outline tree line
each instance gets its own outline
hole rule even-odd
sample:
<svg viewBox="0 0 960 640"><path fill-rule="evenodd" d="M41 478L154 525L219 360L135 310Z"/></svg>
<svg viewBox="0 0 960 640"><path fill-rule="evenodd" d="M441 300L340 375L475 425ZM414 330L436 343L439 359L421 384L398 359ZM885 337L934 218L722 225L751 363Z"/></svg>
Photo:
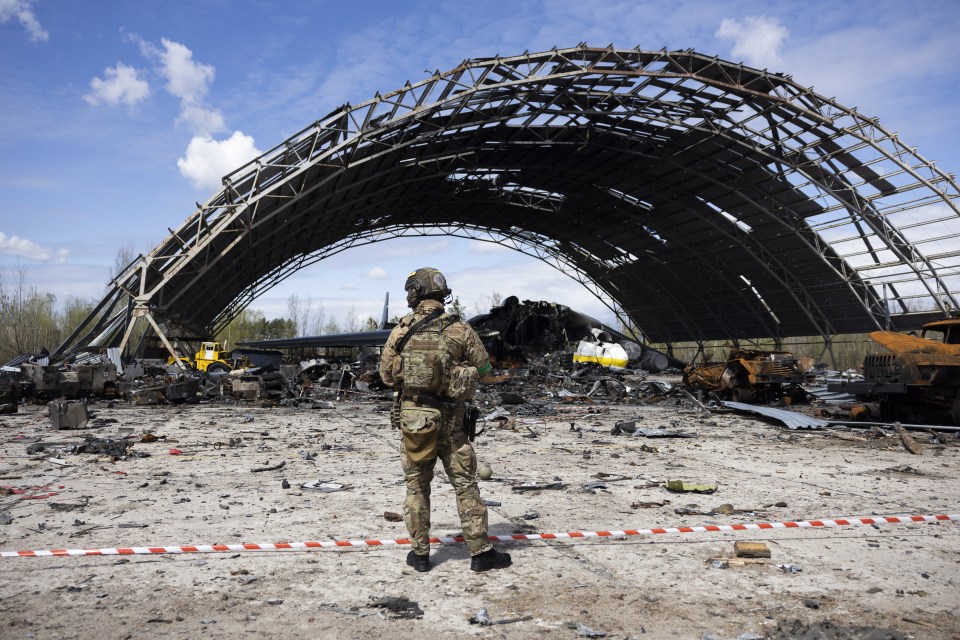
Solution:
<svg viewBox="0 0 960 640"><path fill-rule="evenodd" d="M26 272L23 267L14 267L9 274L0 270L0 365L23 353L37 353L44 349L54 350L93 309L95 302L75 297L68 297L58 302L57 297L53 293L42 291L27 283Z"/></svg>
<svg viewBox="0 0 960 640"><path fill-rule="evenodd" d="M7 270L0 269L0 365L24 353L38 354L45 350L52 352L77 328L96 306L98 300L69 296L61 298L28 283L26 269L19 265ZM334 315L326 313L321 305L315 305L294 295L288 301L288 317L267 318L263 312L255 309L244 309L223 328L213 339L223 342L227 348L235 348L239 342L311 335L330 334L375 329L379 328L377 321L370 317L360 317L352 307L341 321ZM117 259L118 264L123 262L122 258Z"/></svg>

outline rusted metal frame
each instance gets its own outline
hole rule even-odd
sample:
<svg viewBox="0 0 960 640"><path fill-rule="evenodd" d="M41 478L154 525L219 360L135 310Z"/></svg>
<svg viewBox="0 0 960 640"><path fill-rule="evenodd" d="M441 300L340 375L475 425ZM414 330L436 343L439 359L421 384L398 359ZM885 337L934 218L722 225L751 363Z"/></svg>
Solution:
<svg viewBox="0 0 960 640"><path fill-rule="evenodd" d="M743 66L741 65L735 66L720 60L716 55L711 58L711 65L720 72L725 77L728 84L740 86L743 82L742 78ZM739 71L739 74L731 73L734 71Z"/></svg>
<svg viewBox="0 0 960 640"><path fill-rule="evenodd" d="M254 186L255 191L258 187L259 181L259 177L262 173L263 169L263 165L259 163L256 164L255 174L252 181ZM184 244L181 238L180 239L178 235L177 238L182 243L178 250L182 252L184 248ZM169 278L176 273L171 273L169 274L164 274ZM277 147L278 150L282 147ZM234 188L234 194L236 191ZM281 183L283 182L281 178Z"/></svg>
<svg viewBox="0 0 960 640"><path fill-rule="evenodd" d="M847 282L857 299L861 299L861 293L854 290L851 274L847 274L845 262L838 257L840 264L839 268L830 262L820 246L817 234L813 233L813 240L818 244L814 247L801 233L799 229L788 224L777 216L768 217L794 232L795 236L801 239L809 248L813 248L824 257L824 262ZM725 139L738 145L745 145L758 155L765 156L772 161L780 157L771 154L767 148L758 146L756 141L746 137L739 139L730 139L724 130L711 130L707 129L706 132ZM831 191L820 184L819 189L840 201L844 201ZM794 171L802 173L802 169L798 166L788 164ZM718 171L725 172L727 168L716 165ZM807 177L817 183L813 175ZM868 313L873 314L867 306ZM766 210L764 207L757 210ZM690 127L696 129L702 127Z"/></svg>
<svg viewBox="0 0 960 640"><path fill-rule="evenodd" d="M484 114L485 118L480 125L498 121L504 122L515 117L518 110L524 107L530 108L530 103L522 98L515 92L511 92L509 96L504 96L503 103L496 108L491 114L487 114L487 110L478 109L471 107L472 112L478 114ZM499 99L499 96L491 96L491 98L495 98ZM464 127L458 127L459 130Z"/></svg>
<svg viewBox="0 0 960 640"><path fill-rule="evenodd" d="M169 273L166 273L167 279L171 278L181 271L184 267L183 263L191 261L197 250L203 245L209 244L211 238L216 237L220 234L224 227L245 213L251 213L251 222L255 216L256 206L263 197L277 197L271 192L256 192L250 196L243 205L236 207L232 215L221 218L216 226L210 229L207 235L180 258L177 265L173 265ZM271 186L271 191L282 186L288 180L309 168L311 164L305 164L298 167L295 173L283 178L276 184ZM185 290L197 280L196 276L186 287L182 288L172 299L167 302L167 306L175 302ZM256 176L261 175L264 164L258 163L255 170ZM255 208L250 212L251 203ZM164 283L160 282L155 291ZM219 255L223 255L227 252L223 250ZM230 247L234 246L235 242L227 246ZM253 182L257 182L257 178L255 177Z"/></svg>
<svg viewBox="0 0 960 640"><path fill-rule="evenodd" d="M119 301L125 297L125 292L115 285L113 290L100 301L85 317L81 322L57 347L50 356L51 360L55 359L64 354L66 348L75 344L82 346L91 336L100 331L106 325L111 314ZM97 321L93 326L80 340L76 340L83 330L96 317Z"/></svg>
<svg viewBox="0 0 960 640"><path fill-rule="evenodd" d="M462 70L448 75L443 76L437 79L437 82L443 82L443 87L439 92L437 98L437 104L445 104L449 102L451 93L454 93L457 88L467 90L475 85L462 82L461 79L465 74Z"/></svg>
<svg viewBox="0 0 960 640"><path fill-rule="evenodd" d="M769 274L782 284L805 314L812 325L820 328L823 335L833 333L832 325L827 314L813 301L802 282L796 280L790 270L780 264L779 260L767 252L761 243L754 243L747 233L743 238L739 238L724 227L717 224L713 217L703 217L704 220L722 234L741 243L745 240L749 243L756 244L755 250L750 251L751 255L761 254L762 259L755 259ZM755 201L740 190L729 187L733 182L725 180L721 181L713 178L713 173L697 172L701 178L712 183L726 186L744 202L752 205L759 211L768 211L769 217L791 232L802 243L810 250L825 258L823 253L805 240L800 230L784 221L781 217L773 215L768 208ZM722 173L725 168L718 163L713 163L716 171ZM780 276L770 268L773 263L780 267ZM676 190L686 193L690 197L694 196L677 185ZM668 158L663 162L679 167L675 162ZM805 300L801 301L796 295L798 291L803 293ZM811 310L815 310L821 321L817 320ZM830 266L829 262L825 260L826 264ZM849 285L850 280L845 278Z"/></svg>
<svg viewBox="0 0 960 640"><path fill-rule="evenodd" d="M567 96L566 92L557 92L550 101L537 108L532 107L529 101L514 94L515 99L522 105L532 110L530 113L519 127L525 129L529 128L536 119L541 116L563 96ZM542 86L542 83L535 83L531 82L531 91L538 86Z"/></svg>
<svg viewBox="0 0 960 640"><path fill-rule="evenodd" d="M761 242L755 241L748 233L734 234L729 224L721 225L717 223L716 216L700 215L701 219L712 227L721 235L739 244L748 246L748 252L761 267L766 272L784 287L799 308L803 309L811 325L819 328L822 334L835 333L828 316L812 298L803 282L796 278L790 269L784 266L777 257L770 253ZM733 191L744 200L758 208L765 208L738 190ZM673 188L695 201L694 194L678 186ZM741 289L729 284L730 279L725 278L733 291ZM755 301L749 296L743 295L752 305ZM718 183L703 174L705 180ZM802 295L802 300L797 296ZM686 243L679 241L681 245ZM775 331L770 335L776 335Z"/></svg>
<svg viewBox="0 0 960 640"><path fill-rule="evenodd" d="M583 74L582 69L574 72L567 72L559 74L552 74L546 77L539 77L534 80L528 77L515 80L501 82L481 87L477 85L477 82L471 87L457 95L459 102L459 106L455 113L461 111L465 108L476 110L474 106L469 100L470 95L481 89L485 90L496 88L513 87L517 85L529 83L532 81L541 85L547 82L553 82L566 77ZM486 74L481 74L479 82L486 78ZM437 107L441 104L437 102Z"/></svg>
<svg viewBox="0 0 960 640"><path fill-rule="evenodd" d="M847 202L853 223L859 228L858 218L870 228L874 235L885 243L887 249L901 260L906 265L911 265L920 284L945 312L942 300L939 297L939 291L934 291L924 276L924 271L915 266L918 261L926 265L929 273L938 284L937 290L941 281L936 269L929 262L912 244L887 222L883 214L877 211L870 211L870 206L864 207L864 202L855 194L852 202L846 200L821 184L822 189L829 192L839 200ZM954 305L955 301L952 293L948 289L946 293ZM863 234L864 242L870 236ZM838 180L842 183L842 178L836 176ZM879 258L875 258L875 262L879 262Z"/></svg>
<svg viewBox="0 0 960 640"><path fill-rule="evenodd" d="M746 93L757 99L776 101L803 111L812 118L825 124L830 121L823 116L803 109L793 104L790 100L742 86L733 85L714 79L701 77L695 74L688 73L684 74L675 74L659 72L652 73L639 70L628 72L617 71L613 72L598 70L594 73L626 75L633 75L641 77L649 76L675 78L686 80L692 80L729 91L738 94Z"/></svg>
<svg viewBox="0 0 960 640"><path fill-rule="evenodd" d="M240 179L248 178L253 172L260 157L253 159L242 165L224 177L234 184ZM301 140L307 135L317 135L319 131L323 130L325 125L325 121L318 120L305 127L288 138L287 140ZM268 156L279 153L286 142L286 140L268 150L261 157ZM235 191L238 195L240 191Z"/></svg>
<svg viewBox="0 0 960 640"><path fill-rule="evenodd" d="M554 95L552 99L541 107L542 110L533 112L530 116L525 119L527 120L516 128L528 131L545 142L549 142L550 139L541 135L541 131L548 128L565 129L564 125L557 126L552 124L558 117L568 115L566 108L558 107L556 111L551 111L551 108L556 107L558 100L569 95L565 92L559 92ZM533 121L542 116L550 114L547 122L534 128ZM523 102L529 107L529 102Z"/></svg>
<svg viewBox="0 0 960 640"><path fill-rule="evenodd" d="M734 107L723 103L720 99L730 94L726 92L720 92L714 94L707 90L717 91L715 87L700 82L698 87L684 94L685 100L694 102L695 106L690 108L690 113L685 117L698 117L712 121L715 119L725 117ZM705 113L709 113L710 119L704 116Z"/></svg>
<svg viewBox="0 0 960 640"><path fill-rule="evenodd" d="M563 254L553 250L546 250L543 242L537 237L527 238L518 234L508 234L498 231L464 224L446 225L444 233L431 233L430 230L439 228L432 225L401 225L373 230L367 230L323 248L320 252L300 259L300 265L295 269L288 271L282 265L246 290L252 293L241 293L239 297L249 296L253 298L267 289L264 289L253 295L252 291L259 288L266 280L273 280L268 288L274 286L300 268L310 265L355 246L360 246L384 240L383 236L396 237L406 237L410 235L425 236L442 235L475 239L481 239L480 234L485 234L489 237L509 238L514 249L524 254L538 259L552 266L584 286L621 320L633 321L616 300L600 286L594 282ZM220 318L219 323L225 326L232 318ZM494 238L493 242L502 242ZM450 231L457 228L459 232Z"/></svg>
<svg viewBox="0 0 960 640"><path fill-rule="evenodd" d="M960 219L960 211L956 202L943 191L939 190L909 164L902 161L897 153L897 158L871 139L853 128L844 128L850 135L861 140L899 166L929 189L939 194L944 198L943 202L957 213ZM880 126L878 122L864 119L855 112L833 103L835 107L843 112L856 122L860 123L860 127L866 126L882 132L885 138L898 148L907 150L898 137ZM911 156L917 159L932 173L938 173L943 178L942 182L954 187L956 193L957 188L956 183L945 174L912 150L908 150ZM920 278L929 292L944 309L935 292L931 290L924 280ZM953 292L947 291L951 305L959 306ZM907 242L894 228L890 230L902 242ZM929 264L930 273L936 274L936 270ZM936 279L939 283L940 277L935 275Z"/></svg>

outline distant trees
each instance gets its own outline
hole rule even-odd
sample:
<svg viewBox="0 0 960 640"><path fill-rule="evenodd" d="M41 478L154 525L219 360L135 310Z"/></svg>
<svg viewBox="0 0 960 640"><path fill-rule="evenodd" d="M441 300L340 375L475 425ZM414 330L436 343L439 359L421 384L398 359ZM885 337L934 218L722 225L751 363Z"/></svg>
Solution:
<svg viewBox="0 0 960 640"><path fill-rule="evenodd" d="M92 309L95 302L69 296L59 306L55 294L40 290L27 284L25 268L19 265L7 271L0 270L0 363L6 362L22 353L38 353L43 349L54 350Z"/></svg>
<svg viewBox="0 0 960 640"><path fill-rule="evenodd" d="M292 294L287 301L289 319L294 322L295 330L295 336L316 335L323 333L323 329L326 321L326 313L323 305L319 303L315 309L311 298L302 298L297 294Z"/></svg>
<svg viewBox="0 0 960 640"><path fill-rule="evenodd" d="M296 322L292 319L284 318L267 319L261 311L256 310L244 309L222 330L217 334L216 339L224 343L226 348L231 349L235 348L239 342L293 337L297 336Z"/></svg>
<svg viewBox="0 0 960 640"><path fill-rule="evenodd" d="M463 305L459 298L460 297L455 297L450 305L449 311L451 314L459 316L461 318L465 318L467 311L465 305Z"/></svg>
<svg viewBox="0 0 960 640"><path fill-rule="evenodd" d="M483 295L479 296L475 304L475 309L478 315L488 313L491 308L499 306L502 304L502 297L500 293L494 290L490 295Z"/></svg>
<svg viewBox="0 0 960 640"><path fill-rule="evenodd" d="M45 348L51 352L77 328L95 306L97 301L74 297L57 298L54 294L29 285L25 268L19 265L9 269L0 268L0 365L23 353L39 353ZM288 317L268 319L262 311L247 309L242 311L213 338L225 343L228 348L235 348L239 342L301 336L343 333L379 329L379 319L366 315L359 315L354 306L347 310L341 324L334 315L326 312L322 304L314 304L310 298L301 298L294 293L287 301ZM133 246L125 246L118 251L110 271L111 280L136 258ZM131 344L136 344L139 333L135 333ZM147 328L146 322L141 322L143 331Z"/></svg>

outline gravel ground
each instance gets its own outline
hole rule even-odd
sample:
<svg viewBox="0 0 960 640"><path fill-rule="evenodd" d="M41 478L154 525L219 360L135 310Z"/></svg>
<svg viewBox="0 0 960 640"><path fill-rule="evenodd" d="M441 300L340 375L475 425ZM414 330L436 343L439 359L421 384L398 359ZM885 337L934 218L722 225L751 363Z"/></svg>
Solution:
<svg viewBox="0 0 960 640"><path fill-rule="evenodd" d="M620 539L505 543L515 566L483 574L471 573L463 545L436 546L431 573L418 574L404 564L407 546L309 551L0 559L0 638L256 637L283 638L441 637L862 638L960 638L960 530L956 523L944 523L636 536ZM13 521L0 527L1 550L398 538L406 536L403 523L385 520L384 512L402 512L403 491L396 436L374 398L339 403L331 410L212 404L174 407L91 406L102 425L80 431L52 431L45 406L0 418L0 507ZM905 514L960 513L960 442L951 436L934 443L922 433L923 456L909 454L896 437L863 431L792 431L750 417L699 413L667 402L657 405L557 404L557 416L516 419L479 437L476 452L495 474L480 489L490 506L491 534L610 530ZM86 435L114 439L125 432L138 442L131 449L150 456L115 459L106 455L61 453L62 466L46 459ZM433 502L434 535L459 532L452 490L438 465ZM624 420L696 434L688 439L610 435L614 423ZM771 549L771 559L753 563L711 561L732 556L735 541L763 542ZM669 479L719 483L714 494L670 493L662 484ZM324 493L301 485L319 480L345 485L341 491ZM532 482L562 484L562 488L536 491L514 490ZM493 625L472 624L482 608ZM26 447L39 441L46 450L28 455ZM153 442L138 441L147 431L158 438ZM283 463L279 470L252 472Z"/></svg>

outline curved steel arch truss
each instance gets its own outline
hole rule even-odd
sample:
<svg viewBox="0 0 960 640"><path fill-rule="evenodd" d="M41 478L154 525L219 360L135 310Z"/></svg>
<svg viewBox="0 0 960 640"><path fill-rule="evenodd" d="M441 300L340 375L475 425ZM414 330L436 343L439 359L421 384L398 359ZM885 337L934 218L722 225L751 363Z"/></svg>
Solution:
<svg viewBox="0 0 960 640"><path fill-rule="evenodd" d="M583 272L548 238L543 238L528 232L519 232L509 235L501 234L488 229L476 228L460 224L452 224L439 227L420 227L415 225L371 230L344 239L310 254L301 255L277 267L253 283L227 307L222 310L213 326L213 332L218 333L244 308L261 294L301 269L351 248L398 238L442 236L463 238L499 244L539 260L568 275L587 289L628 326L629 318L615 298L601 288Z"/></svg>
<svg viewBox="0 0 960 640"><path fill-rule="evenodd" d="M153 324L175 323L201 336L223 325L258 295L297 269L352 246L403 235L440 233L500 241L548 262L585 284L622 318L655 342L835 334L868 330L888 325L905 328L960 306L960 214L957 182L879 124L782 76L691 52L579 47L518 56L476 59L356 106L345 105L224 178L222 189L148 255L124 270L95 312L58 350L122 342L133 317L144 316Z"/></svg>

